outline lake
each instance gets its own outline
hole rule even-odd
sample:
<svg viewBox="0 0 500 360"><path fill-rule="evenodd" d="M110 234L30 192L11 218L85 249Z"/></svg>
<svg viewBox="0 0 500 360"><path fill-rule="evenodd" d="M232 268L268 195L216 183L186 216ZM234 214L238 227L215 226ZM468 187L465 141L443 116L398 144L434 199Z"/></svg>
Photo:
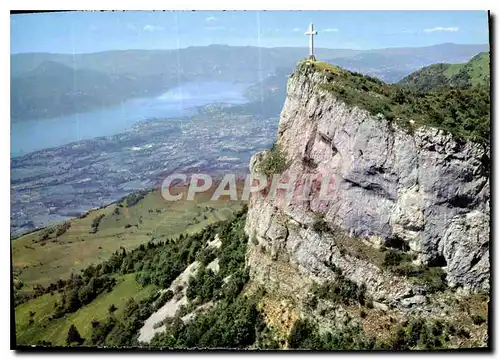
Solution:
<svg viewBox="0 0 500 360"><path fill-rule="evenodd" d="M213 82L197 82L195 83L188 83L170 90L162 95L151 98L141 98L129 100L119 105L82 113L48 119L40 119L11 123L11 157L17 157L37 150L64 145L76 141L103 136L108 136L123 132L139 121L154 118L169 118L189 115L195 112L195 107L218 102L233 104L244 104L247 100L243 95L243 91L251 84L245 83Z"/></svg>

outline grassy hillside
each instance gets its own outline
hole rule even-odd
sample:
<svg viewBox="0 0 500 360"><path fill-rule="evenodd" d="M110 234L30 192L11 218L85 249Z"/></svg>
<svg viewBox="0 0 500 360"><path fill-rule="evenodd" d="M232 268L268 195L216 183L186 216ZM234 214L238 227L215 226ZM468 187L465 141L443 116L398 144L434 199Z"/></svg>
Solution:
<svg viewBox="0 0 500 360"><path fill-rule="evenodd" d="M123 314L126 303L131 298L138 302L150 296L158 288L154 285L142 286L136 282L134 274L128 274L121 276L117 276L117 283L111 292L105 292L90 303L77 311L58 319L50 319L54 311L55 305L62 298L60 293L49 293L15 307L16 325L16 335L18 344L35 344L41 341L46 341L56 345L64 346L68 329L72 323L76 326L81 336L85 339L89 339L92 331L91 321L96 320L102 322L106 320L109 314L108 308L113 304L117 309L114 315L119 317Z"/></svg>
<svg viewBox="0 0 500 360"><path fill-rule="evenodd" d="M208 225L191 235L182 235L159 241L152 241L128 251L121 249L113 253L109 259L95 266L91 265L63 281L58 281L38 292L37 296L18 305L15 309L16 331L16 340L19 345L39 345L66 346L70 327L74 326L81 339L70 345L103 346L136 346L138 331L143 321L167 301L158 290L164 289L192 263L196 260L206 265L216 256L220 259L220 276L231 276L225 293L228 299L233 299L241 290L247 275L243 270L247 239L243 231L245 221L246 209L239 210L230 221ZM215 249L206 246L208 242L213 240L216 233L220 233L223 238L221 248ZM206 296L215 296L215 291L205 287L199 289ZM103 287L100 279L104 278L115 279ZM223 283L221 279L217 282L219 290ZM237 314L228 311L230 317ZM220 325L227 326L227 322ZM254 322L253 318L248 321Z"/></svg>
<svg viewBox="0 0 500 360"><path fill-rule="evenodd" d="M450 79L450 83L457 86L461 85L460 81L462 80L465 86L469 85L473 86L482 85L484 86L489 85L490 79L490 57L488 52L484 52L477 55L468 62L464 64L451 64L445 72L445 76Z"/></svg>
<svg viewBox="0 0 500 360"><path fill-rule="evenodd" d="M96 264L105 260L120 247L131 249L152 239L161 240L184 233L196 232L208 224L228 218L233 212L241 207L243 203L229 200L210 201L211 193L199 194L191 201L165 202L158 189L145 194L136 204L127 205L133 195L121 201L98 210L91 211L81 218L68 221L69 227L63 234L57 236L58 231L62 231L63 224L36 231L20 237L12 241L12 257L15 281L23 283L23 287L18 290L19 294L30 293L35 285L44 286L61 278L67 278L72 273L80 270L92 264ZM97 231L93 233L93 222L100 217Z"/></svg>
<svg viewBox="0 0 500 360"><path fill-rule="evenodd" d="M121 338L123 330L128 316L123 313L130 305L131 297L139 306L146 307L158 296L157 285L150 283L137 283L135 274L111 269L111 275L117 282L102 290L87 280L82 283L77 281L80 272L96 278L93 268L116 258L118 251L129 251L143 244L162 243L183 234L194 234L204 229L207 225L226 220L242 207L243 203L222 198L217 201L210 201L212 192L197 194L193 201L165 202L158 189L129 195L117 203L89 212L85 216L22 236L12 241L12 253L16 302L20 304L15 307L17 343L27 345L48 342L54 345L65 345L69 326L73 324L88 345L93 331L92 321L96 320L103 324L110 319L109 309L112 304L118 309L112 313L113 321L123 325L116 325L116 333L111 338ZM71 292L76 286L78 296L84 298L84 293L95 290L97 296L88 303L77 307L75 312L65 308L71 300ZM186 193L186 187L180 187L171 192ZM58 306L63 306L62 316L56 315ZM82 286L91 286L86 291ZM52 289L46 288L51 283Z"/></svg>
<svg viewBox="0 0 500 360"><path fill-rule="evenodd" d="M458 64L449 64L443 63L431 65L423 68L409 75L401 80L398 84L407 87L420 91L429 91L444 86L448 86L458 88L465 88L479 86L483 86L488 87L490 80L490 58L488 52L483 52L473 57L469 62Z"/></svg>

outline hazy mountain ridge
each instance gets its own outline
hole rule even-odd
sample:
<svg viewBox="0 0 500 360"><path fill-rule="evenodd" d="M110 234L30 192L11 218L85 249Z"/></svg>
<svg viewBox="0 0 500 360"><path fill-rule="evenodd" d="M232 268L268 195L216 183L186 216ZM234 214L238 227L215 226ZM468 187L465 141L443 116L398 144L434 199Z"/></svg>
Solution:
<svg viewBox="0 0 500 360"><path fill-rule="evenodd" d="M145 97L151 94L157 94L167 90L174 82L173 78L162 74L138 76L131 74L120 74L108 73L86 68L75 68L50 60L41 63L33 70L27 72L21 76L11 79L11 116L13 121L37 118L48 118L96 109L105 106L119 103L125 100L136 97Z"/></svg>
<svg viewBox="0 0 500 360"><path fill-rule="evenodd" d="M307 48L282 48L232 47L224 45L213 45L204 47L190 47L178 50L134 50L112 51L87 54L67 54L31 53L11 55L11 121L41 118L48 118L117 104L129 98L158 95L172 87L190 81L223 81L256 83L276 73L279 68L292 70L297 62L307 54ZM440 61L455 62L465 61L479 52L487 49L487 45L467 45L443 44L424 48L380 49L376 50L316 49L317 56L352 70L377 76L387 81L395 81L420 67ZM50 96L45 92L51 88ZM60 64L60 69L54 64Z"/></svg>

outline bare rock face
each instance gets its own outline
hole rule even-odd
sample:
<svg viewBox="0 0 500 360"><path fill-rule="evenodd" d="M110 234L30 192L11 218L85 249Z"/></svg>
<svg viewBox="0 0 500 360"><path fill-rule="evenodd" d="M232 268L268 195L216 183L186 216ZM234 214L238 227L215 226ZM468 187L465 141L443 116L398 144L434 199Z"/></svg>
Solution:
<svg viewBox="0 0 500 360"><path fill-rule="evenodd" d="M320 73L300 67L288 81L286 100L281 114L277 142L284 151L290 164L284 175L295 176L298 184L304 183L308 174L321 177L330 176L334 198L326 202L313 195L310 201L286 201L279 197L272 199L264 193L255 193L251 195L246 226L247 235L252 239L247 259L251 270L251 276L267 286L275 286L289 292L297 291L298 277L321 281L332 277L332 265L341 269L345 276L356 282L365 284L375 299L406 299L419 294L419 290L406 279L389 274L372 262L341 252L337 239L330 234L313 230L314 216L321 215L328 224L374 247L381 245L401 246L418 255L418 262L443 267L450 285L473 291L489 289L489 249L490 221L489 150L476 143L456 140L449 134L435 128L418 128L411 133L378 116L374 116L356 107L349 107L318 86L326 81ZM267 153L258 153L252 158L250 167L253 172ZM291 267L285 277L275 269L278 265Z"/></svg>

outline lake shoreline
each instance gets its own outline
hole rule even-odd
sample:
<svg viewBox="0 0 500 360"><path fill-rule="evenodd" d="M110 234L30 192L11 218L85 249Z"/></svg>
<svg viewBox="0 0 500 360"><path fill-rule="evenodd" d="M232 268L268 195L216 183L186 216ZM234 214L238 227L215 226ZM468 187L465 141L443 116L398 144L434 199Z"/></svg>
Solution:
<svg viewBox="0 0 500 360"><path fill-rule="evenodd" d="M70 143L105 136L112 136L128 130L141 121L158 118L166 119L175 117L194 116L198 107L219 102L234 104L244 104L250 100L245 96L245 90L252 84L243 82L237 83L211 81L213 82L204 82L186 83L153 97L133 98L119 104L89 111L45 119L35 119L11 122L11 158L15 158L29 154L35 151L66 145Z"/></svg>
<svg viewBox="0 0 500 360"><path fill-rule="evenodd" d="M188 118L152 119L138 123L129 131L116 135L86 140L58 147L38 151L24 156L11 159L11 238L16 238L20 235L56 223L66 221L92 209L99 208L137 191L152 188L161 183L163 177L172 172L190 173L197 171L212 173L243 172L247 170L250 157L256 152L270 147L277 130L278 117L258 119L250 115L231 114L221 110Z"/></svg>

